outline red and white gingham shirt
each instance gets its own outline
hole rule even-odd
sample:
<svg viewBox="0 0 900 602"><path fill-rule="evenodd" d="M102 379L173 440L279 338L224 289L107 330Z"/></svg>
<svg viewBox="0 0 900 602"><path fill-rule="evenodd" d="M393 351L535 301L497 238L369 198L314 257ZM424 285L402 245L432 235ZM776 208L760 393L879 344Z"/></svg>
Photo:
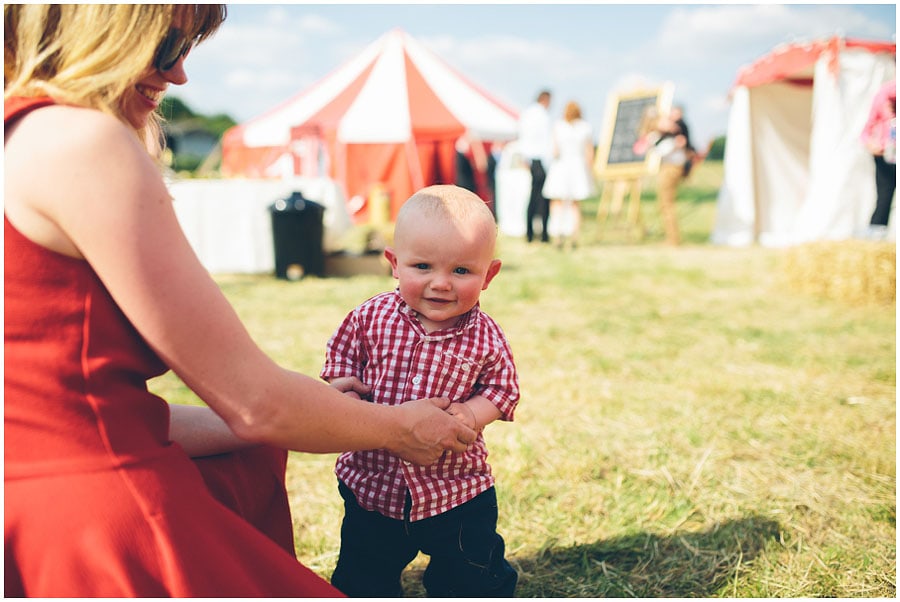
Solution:
<svg viewBox="0 0 900 602"><path fill-rule="evenodd" d="M519 396L518 379L510 347L499 325L476 305L455 327L427 334L413 312L396 290L376 295L348 314L329 342L321 377L326 380L353 375L372 387L371 402L392 406L419 398L446 397L455 402L463 402L475 395L484 396L500 410L502 420L511 421ZM493 486L494 479L486 459L488 454L483 436L481 432L465 453L445 452L437 463L426 467L410 464L383 450L344 453L337 460L335 473L354 493L363 508L401 521L404 517L405 496L408 489L412 500L410 520L415 521L441 514L471 499Z"/></svg>

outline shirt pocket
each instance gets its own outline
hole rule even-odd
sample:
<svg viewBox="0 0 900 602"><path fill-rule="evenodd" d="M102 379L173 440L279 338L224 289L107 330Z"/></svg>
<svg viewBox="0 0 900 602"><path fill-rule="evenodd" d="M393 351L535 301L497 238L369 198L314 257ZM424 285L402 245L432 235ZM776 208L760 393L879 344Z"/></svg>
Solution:
<svg viewBox="0 0 900 602"><path fill-rule="evenodd" d="M481 371L481 361L459 356L451 352L444 351L436 355L433 371L433 376L435 384L434 396L446 396L453 402L463 402L471 397Z"/></svg>

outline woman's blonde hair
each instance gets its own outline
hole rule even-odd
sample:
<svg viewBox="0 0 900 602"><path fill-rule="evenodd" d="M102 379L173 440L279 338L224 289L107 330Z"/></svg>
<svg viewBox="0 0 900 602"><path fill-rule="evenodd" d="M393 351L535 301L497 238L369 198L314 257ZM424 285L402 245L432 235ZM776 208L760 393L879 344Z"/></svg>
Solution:
<svg viewBox="0 0 900 602"><path fill-rule="evenodd" d="M568 122L572 122L582 117L580 106L574 101L567 102L564 112L564 119Z"/></svg>
<svg viewBox="0 0 900 602"><path fill-rule="evenodd" d="M176 17L181 17L181 29L188 38L200 41L211 36L226 18L225 5L45 4L4 4L4 98L49 96L59 103L96 109L112 115L125 122L120 104L126 91L132 87L151 65L158 46L168 32ZM160 145L160 115L154 114L143 131L136 132L150 148Z"/></svg>

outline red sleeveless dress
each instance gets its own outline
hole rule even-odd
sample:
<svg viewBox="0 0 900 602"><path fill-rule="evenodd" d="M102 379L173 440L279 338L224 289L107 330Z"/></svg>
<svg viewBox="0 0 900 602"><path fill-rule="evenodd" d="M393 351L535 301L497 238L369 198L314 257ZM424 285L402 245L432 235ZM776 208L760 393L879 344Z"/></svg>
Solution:
<svg viewBox="0 0 900 602"><path fill-rule="evenodd" d="M50 251L21 235L4 216L4 370L4 461L5 597L335 597L340 593L294 558L292 527L284 481L287 452L266 446L192 461L168 436L168 403L147 391L146 380L168 370L124 316L88 263ZM47 99L14 99L5 103L5 126L30 111L53 102Z"/></svg>

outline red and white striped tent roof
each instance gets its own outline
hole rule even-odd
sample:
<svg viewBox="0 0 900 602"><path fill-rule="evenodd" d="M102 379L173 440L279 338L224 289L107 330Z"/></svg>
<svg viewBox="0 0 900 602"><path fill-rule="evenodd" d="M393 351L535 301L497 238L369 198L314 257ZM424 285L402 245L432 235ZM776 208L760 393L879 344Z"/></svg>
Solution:
<svg viewBox="0 0 900 602"><path fill-rule="evenodd" d="M392 201L392 214L415 190L429 184L454 181L454 142L464 134L483 141L509 141L517 137L517 111L491 97L407 34L397 28L380 37L357 56L306 90L266 113L228 130L223 139L223 173L230 176L275 177L290 175L327 175L341 184L348 198L367 198L374 185L386 185Z"/></svg>
<svg viewBox="0 0 900 602"><path fill-rule="evenodd" d="M891 42L873 41L854 39L846 39L835 36L830 38L802 43L785 44L778 47L768 54L739 69L734 86L751 88L782 81L798 85L812 86L816 63L824 56L827 60L827 66L832 75L836 76L840 69L840 52L856 50L876 54L895 54L895 44Z"/></svg>

